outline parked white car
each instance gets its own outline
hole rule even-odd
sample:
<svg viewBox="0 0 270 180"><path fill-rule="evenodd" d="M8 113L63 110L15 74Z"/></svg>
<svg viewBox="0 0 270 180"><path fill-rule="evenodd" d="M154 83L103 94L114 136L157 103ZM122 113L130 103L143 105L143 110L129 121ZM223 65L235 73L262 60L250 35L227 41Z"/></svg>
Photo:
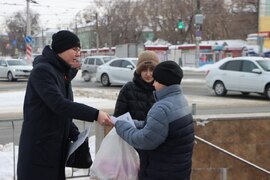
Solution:
<svg viewBox="0 0 270 180"><path fill-rule="evenodd" d="M240 92L244 95L248 95L250 93L258 93L270 99L270 58L256 57L238 57L234 58L226 58L221 60L215 64L207 72L205 80L208 87L212 88L217 96L225 96L228 91L235 91Z"/></svg>
<svg viewBox="0 0 270 180"><path fill-rule="evenodd" d="M82 70L82 77L86 82L91 81L91 78L96 75L97 67L111 60L112 59L117 57L113 56L86 56L82 61L81 72Z"/></svg>
<svg viewBox="0 0 270 180"><path fill-rule="evenodd" d="M22 59L0 59L0 78L5 78L9 80L10 81L15 81L18 79L27 79L30 75L31 71L33 67L24 60Z"/></svg>
<svg viewBox="0 0 270 180"><path fill-rule="evenodd" d="M139 58L115 58L106 63L102 65L97 68L96 78L97 82L102 82L100 83L104 86L117 85L122 85L126 83L127 82L132 80L138 59Z"/></svg>

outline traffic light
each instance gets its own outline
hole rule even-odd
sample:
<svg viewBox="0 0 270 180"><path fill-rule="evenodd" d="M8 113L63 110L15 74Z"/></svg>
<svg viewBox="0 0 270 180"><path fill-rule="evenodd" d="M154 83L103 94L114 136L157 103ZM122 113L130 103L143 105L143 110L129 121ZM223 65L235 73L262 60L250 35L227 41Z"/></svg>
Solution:
<svg viewBox="0 0 270 180"><path fill-rule="evenodd" d="M185 28L185 24L183 20L182 22L182 19L179 19L178 24L178 29L184 29Z"/></svg>

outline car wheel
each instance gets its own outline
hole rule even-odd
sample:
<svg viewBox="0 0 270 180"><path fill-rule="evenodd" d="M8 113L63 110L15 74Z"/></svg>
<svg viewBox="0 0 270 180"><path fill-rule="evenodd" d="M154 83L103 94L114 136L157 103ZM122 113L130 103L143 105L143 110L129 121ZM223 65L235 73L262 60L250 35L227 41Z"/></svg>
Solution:
<svg viewBox="0 0 270 180"><path fill-rule="evenodd" d="M101 84L104 86L109 86L110 84L109 76L107 74L103 74L101 77Z"/></svg>
<svg viewBox="0 0 270 180"><path fill-rule="evenodd" d="M87 82L91 81L91 76L89 72L83 72L83 78L85 82Z"/></svg>
<svg viewBox="0 0 270 180"><path fill-rule="evenodd" d="M227 91L224 85L221 81L217 81L216 83L215 81L214 88L213 86L214 91L217 96L225 96L227 93Z"/></svg>
<svg viewBox="0 0 270 180"><path fill-rule="evenodd" d="M241 91L242 95L246 96L250 94L249 92L242 92Z"/></svg>
<svg viewBox="0 0 270 180"><path fill-rule="evenodd" d="M8 81L14 81L15 79L13 77L12 73L10 72L9 71L7 75Z"/></svg>
<svg viewBox="0 0 270 180"><path fill-rule="evenodd" d="M270 85L267 85L265 89L265 91L264 95L265 95L267 99L270 99Z"/></svg>

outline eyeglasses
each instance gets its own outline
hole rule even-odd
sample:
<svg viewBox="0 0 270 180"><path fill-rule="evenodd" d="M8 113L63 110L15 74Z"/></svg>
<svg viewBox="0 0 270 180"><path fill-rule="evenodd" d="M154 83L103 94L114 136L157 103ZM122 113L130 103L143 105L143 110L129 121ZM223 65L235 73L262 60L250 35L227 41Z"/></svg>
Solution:
<svg viewBox="0 0 270 180"><path fill-rule="evenodd" d="M73 50L77 53L80 53L81 49L79 47L75 47L71 49Z"/></svg>

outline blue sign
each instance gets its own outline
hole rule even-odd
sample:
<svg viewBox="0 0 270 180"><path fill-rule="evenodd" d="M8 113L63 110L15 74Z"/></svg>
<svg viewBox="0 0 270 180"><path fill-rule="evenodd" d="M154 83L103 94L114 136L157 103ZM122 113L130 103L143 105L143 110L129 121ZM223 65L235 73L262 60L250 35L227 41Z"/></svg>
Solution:
<svg viewBox="0 0 270 180"><path fill-rule="evenodd" d="M13 45L16 45L17 43L16 39L15 41L14 39L12 42Z"/></svg>
<svg viewBox="0 0 270 180"><path fill-rule="evenodd" d="M200 31L196 31L195 34L196 37L201 37L202 36L202 32Z"/></svg>
<svg viewBox="0 0 270 180"><path fill-rule="evenodd" d="M31 43L32 41L32 37L30 36L26 36L25 39L26 43Z"/></svg>

